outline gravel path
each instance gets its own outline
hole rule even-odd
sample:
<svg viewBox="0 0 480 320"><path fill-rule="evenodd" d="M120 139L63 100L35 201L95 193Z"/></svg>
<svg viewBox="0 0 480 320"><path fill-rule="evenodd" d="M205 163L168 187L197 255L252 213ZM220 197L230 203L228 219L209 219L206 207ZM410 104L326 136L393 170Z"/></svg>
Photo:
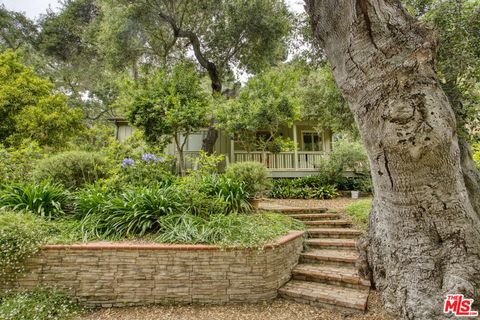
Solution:
<svg viewBox="0 0 480 320"><path fill-rule="evenodd" d="M271 303L253 304L234 304L214 306L210 305L188 305L166 306L133 307L127 308L109 308L90 313L77 320L341 320L345 319L352 320L393 320L395 319L386 315L382 308L378 294L372 291L369 298L368 307L369 311L365 314L353 315L349 315L341 313L281 299L277 299Z"/></svg>

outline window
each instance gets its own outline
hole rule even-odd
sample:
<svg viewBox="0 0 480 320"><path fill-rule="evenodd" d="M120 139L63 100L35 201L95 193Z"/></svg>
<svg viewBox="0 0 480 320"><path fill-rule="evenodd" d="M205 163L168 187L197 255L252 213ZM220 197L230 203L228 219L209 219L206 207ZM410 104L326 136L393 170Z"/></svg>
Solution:
<svg viewBox="0 0 480 320"><path fill-rule="evenodd" d="M303 151L323 151L323 135L315 131L302 131L302 143Z"/></svg>
<svg viewBox="0 0 480 320"><path fill-rule="evenodd" d="M201 131L199 132L191 133L188 137L187 143L186 143L185 147L185 151L200 151L202 148L203 140L206 136L207 132L205 131Z"/></svg>

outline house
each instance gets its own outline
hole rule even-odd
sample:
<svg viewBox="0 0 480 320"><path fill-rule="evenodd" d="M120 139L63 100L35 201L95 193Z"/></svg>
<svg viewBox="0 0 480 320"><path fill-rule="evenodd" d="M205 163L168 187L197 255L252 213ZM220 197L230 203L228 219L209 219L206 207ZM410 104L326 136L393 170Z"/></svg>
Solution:
<svg viewBox="0 0 480 320"><path fill-rule="evenodd" d="M257 161L265 164L270 171L273 177L298 177L312 175L318 170L317 165L323 157L331 151L332 145L332 132L317 132L314 128L314 124L307 122L295 122L292 127L284 127L278 132L282 137L291 139L298 148L292 151L276 153L257 151L246 151L239 142L232 139L224 132L220 131L215 147L216 152L225 156L226 165L237 162L253 161ZM187 140L184 151L186 157L193 159L198 154L201 149L203 140L207 133L207 129L203 129L196 133L190 134ZM122 118L112 118L111 121L116 125L115 136L120 141L125 141L128 137L132 135L134 129L128 124L128 121ZM175 145L171 144L166 147L165 153L173 155L176 153ZM192 161L188 161L187 167L192 167Z"/></svg>

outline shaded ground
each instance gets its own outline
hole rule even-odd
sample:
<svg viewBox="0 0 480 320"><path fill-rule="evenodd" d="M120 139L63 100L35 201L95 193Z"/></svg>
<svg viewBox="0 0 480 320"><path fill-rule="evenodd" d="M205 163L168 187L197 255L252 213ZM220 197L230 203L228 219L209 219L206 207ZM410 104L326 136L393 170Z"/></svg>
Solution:
<svg viewBox="0 0 480 320"><path fill-rule="evenodd" d="M214 306L204 305L151 306L147 307L115 308L104 309L90 313L77 320L308 320L341 320L345 319L352 320L394 320L394 318L390 317L383 311L378 294L372 291L369 298L368 307L369 311L365 314L352 315L348 315L338 312L289 301L282 299L277 299L271 303L253 304L234 304Z"/></svg>
<svg viewBox="0 0 480 320"><path fill-rule="evenodd" d="M371 291L368 302L368 310L366 314L349 315L339 312L281 299L277 299L271 303L251 304L205 305L176 305L117 308L106 308L90 312L76 320L204 320L329 320L394 320L395 318L388 316L383 309L380 297L375 291ZM267 210L282 206L301 207L324 207L334 210L343 211L345 207L356 200L348 198L337 198L329 200L268 199L261 202L261 207Z"/></svg>

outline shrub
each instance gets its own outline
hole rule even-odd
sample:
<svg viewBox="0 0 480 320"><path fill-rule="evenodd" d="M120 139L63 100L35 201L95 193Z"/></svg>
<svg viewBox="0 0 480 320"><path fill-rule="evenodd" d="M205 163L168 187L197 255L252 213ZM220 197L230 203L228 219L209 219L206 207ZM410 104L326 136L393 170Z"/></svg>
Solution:
<svg viewBox="0 0 480 320"><path fill-rule="evenodd" d="M335 143L332 151L329 156L325 158L318 164L319 171L319 179L325 184L335 184L339 190L358 190L358 184L363 183L363 179L369 179L370 177L368 157L362 144L358 142L340 141ZM351 177L346 177L344 172L349 172L354 175Z"/></svg>
<svg viewBox="0 0 480 320"><path fill-rule="evenodd" d="M5 297L0 302L0 319L5 320L66 320L71 319L81 314L83 310L72 300L60 292L43 288L39 288L33 291L19 293Z"/></svg>
<svg viewBox="0 0 480 320"><path fill-rule="evenodd" d="M190 173L203 176L216 174L219 172L219 168L220 164L224 161L225 157L221 153L220 155L216 154L208 154L204 151L200 151L199 156L194 159L194 165L196 168L196 170Z"/></svg>
<svg viewBox="0 0 480 320"><path fill-rule="evenodd" d="M219 214L210 216L205 218L185 213L183 214L171 215L160 218L160 223L162 227L160 234L155 241L166 243L179 243L229 245L235 245L247 247L254 247L268 243L285 234L292 230L304 230L304 224L284 215L268 213L253 215L232 214L228 215Z"/></svg>
<svg viewBox="0 0 480 320"><path fill-rule="evenodd" d="M273 179L273 187L269 195L271 198L286 199L328 199L336 197L338 195L336 187L330 184L322 184L323 182L320 177L315 176L307 177L291 179Z"/></svg>
<svg viewBox="0 0 480 320"><path fill-rule="evenodd" d="M353 222L363 228L366 228L368 224L368 217L371 210L372 204L372 200L370 199L363 199L355 202L346 207L346 213L352 218Z"/></svg>
<svg viewBox="0 0 480 320"><path fill-rule="evenodd" d="M477 168L480 170L480 143L476 143L472 145L473 159L475 163Z"/></svg>
<svg viewBox="0 0 480 320"><path fill-rule="evenodd" d="M39 246L45 242L51 231L46 221L32 214L28 213L0 212L0 280L7 282L13 281L18 273L20 273L24 270L23 265L24 261L35 254L39 250ZM4 319L0 315L0 319Z"/></svg>
<svg viewBox="0 0 480 320"><path fill-rule="evenodd" d="M225 174L227 178L234 180L240 181L244 183L246 192L248 193L250 197L256 197L263 196L271 187L271 178L269 173L267 169L263 164L256 162L241 162L239 163L235 163L228 166Z"/></svg>
<svg viewBox="0 0 480 320"><path fill-rule="evenodd" d="M26 141L19 148L5 148L0 145L0 185L15 182L25 182L30 180L32 171L33 171L38 160L43 158L43 154L41 149L36 142L30 142Z"/></svg>
<svg viewBox="0 0 480 320"><path fill-rule="evenodd" d="M128 158L124 158L121 163L121 166L118 166L120 171L117 174L117 180L114 184L122 186L128 185L135 186L148 186L153 184L166 185L171 184L174 179L173 173L175 169L175 159L171 156L159 156L149 153L144 153L140 157Z"/></svg>
<svg viewBox="0 0 480 320"><path fill-rule="evenodd" d="M48 219L58 218L58 217L63 215L68 209L68 200L69 198L62 186L46 181L40 182L25 184L15 184L8 186L2 190L0 190L0 208L5 209L9 209L17 211L28 211Z"/></svg>
<svg viewBox="0 0 480 320"><path fill-rule="evenodd" d="M163 215L171 214L178 211L181 206L177 194L170 188L150 187L152 188L139 187L131 189L119 194L109 194L105 196L100 195L98 188L93 187L87 191L82 192L79 196L77 207L77 212L83 216L81 224L83 232L89 237L95 236L102 238L116 239L135 236L141 237L148 233L156 232L160 227L157 219Z"/></svg>
<svg viewBox="0 0 480 320"><path fill-rule="evenodd" d="M245 187L244 182L231 179L224 175L219 176L217 175L204 175L206 176L197 177L191 185L190 188L194 188L204 194L210 197L216 197L222 200L226 205L223 211L215 213L224 213L226 214L235 212L242 213L247 213L251 212L252 208L248 200L249 196Z"/></svg>
<svg viewBox="0 0 480 320"><path fill-rule="evenodd" d="M337 190L335 186L331 185L323 185L325 186L315 187L310 189L309 192L308 196L309 198L318 199L330 199L335 197L338 196Z"/></svg>
<svg viewBox="0 0 480 320"><path fill-rule="evenodd" d="M52 156L39 162L35 171L34 172L34 178L37 180L41 180L50 179L55 182L61 184L67 188L72 189L77 189L86 184L92 183L98 179L107 177L107 170L105 160L99 155L100 154L80 151L69 151Z"/></svg>

